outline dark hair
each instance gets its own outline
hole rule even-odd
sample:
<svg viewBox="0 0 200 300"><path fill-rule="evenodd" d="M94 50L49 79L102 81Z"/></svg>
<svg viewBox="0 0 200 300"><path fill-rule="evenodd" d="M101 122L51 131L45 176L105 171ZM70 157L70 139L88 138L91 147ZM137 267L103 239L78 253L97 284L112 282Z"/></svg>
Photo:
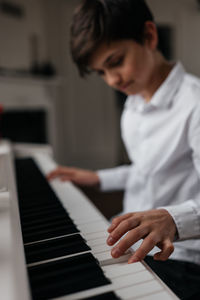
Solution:
<svg viewBox="0 0 200 300"><path fill-rule="evenodd" d="M89 72L88 64L91 56L102 41L107 43L118 40L127 39L131 39L141 44L144 42L144 25L146 21L153 21L153 17L149 9L144 0L82 0L80 4L75 11L73 17L71 27L71 38L70 45L72 57L78 68L81 76L83 76Z"/></svg>

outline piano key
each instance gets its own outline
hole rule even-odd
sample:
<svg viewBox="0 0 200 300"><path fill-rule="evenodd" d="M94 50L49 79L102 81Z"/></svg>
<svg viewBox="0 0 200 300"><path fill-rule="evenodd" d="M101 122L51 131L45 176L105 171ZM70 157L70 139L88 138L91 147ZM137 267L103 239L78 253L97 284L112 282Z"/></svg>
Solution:
<svg viewBox="0 0 200 300"><path fill-rule="evenodd" d="M63 211L55 209L55 211L53 212L42 212L38 214L37 214L37 218L43 219L48 218L50 218L54 216L54 215L62 217L66 217L67 219L68 215ZM20 211L21 215L22 215L21 220L22 218L22 222L26 222L35 220L36 218L35 216L36 214L23 214L23 211Z"/></svg>
<svg viewBox="0 0 200 300"><path fill-rule="evenodd" d="M100 220L101 221L92 222L88 222L90 223L78 225L78 227L83 233L84 234L96 233L97 232L106 231L107 229L107 227L104 222Z"/></svg>
<svg viewBox="0 0 200 300"><path fill-rule="evenodd" d="M23 235L24 243L29 243L43 240L55 237L59 237L73 233L76 233L80 231L73 225L74 226L68 226L64 225L66 226L61 226L59 227L42 230L41 230L38 232L33 232L31 231L30 233L26 234Z"/></svg>
<svg viewBox="0 0 200 300"><path fill-rule="evenodd" d="M60 300L66 300L86 299L93 296L101 295L101 294L114 291L117 296L121 299L125 300L126 299L140 299L140 297L150 295L152 296L151 300L154 300L153 296L158 293L166 291L166 287L162 286L159 281L154 279L156 278L151 273L146 271L146 268L141 271L135 272L134 264L130 264L129 267L128 273L123 275L123 274L117 276L116 272L114 277L108 277L108 269L111 271L114 265L110 265L102 267L103 270L107 269L106 277L110 279L111 285L101 287L88 290L87 291L79 292L61 297ZM167 300L178 299L172 293L171 296L169 291ZM115 270L121 273L125 272L123 267L123 272L120 272L121 266L121 264L118 264Z"/></svg>
<svg viewBox="0 0 200 300"><path fill-rule="evenodd" d="M52 228L56 227L65 226L74 226L74 224L71 220L67 219L61 219L63 218L55 220L43 222L38 224L39 223L31 224L26 224L26 226L24 226L23 231L24 234L28 233L32 231L38 231L48 229L52 227Z"/></svg>
<svg viewBox="0 0 200 300"><path fill-rule="evenodd" d="M47 241L42 242L35 244L25 246L26 259L28 264L32 263L39 262L59 257L61 258L64 256L76 253L80 253L82 252L89 251L90 249L82 237L79 234Z"/></svg>
<svg viewBox="0 0 200 300"><path fill-rule="evenodd" d="M156 277L140 263L134 264L135 266L127 264L128 257L132 254L130 251L118 259L113 259L110 254L110 248L105 243L108 235L107 231L108 223L105 219L89 201L76 189L69 183L61 183L56 180L50 183L55 193L55 197L66 211L74 221L82 235L86 240L88 245L91 246L91 252L100 263L100 269L105 275L110 284L104 284L100 287L84 287L84 291L77 289L72 290L75 283L79 282L78 278L68 279L68 283L72 286L71 290L66 288L66 278L63 279L63 275L69 273L69 268L61 268L58 272L57 267L63 261L62 257L55 257L56 261L40 264L36 266L28 267L32 284L39 283L39 286L35 286L35 295L42 295L46 297L49 295L57 297L60 299L81 299L92 296L93 297L114 291L116 296L122 299L135 299L146 295L143 289L149 287L150 294L157 294L161 291L165 291L164 287ZM90 279L94 282L98 281L93 272L85 276L81 282ZM49 264L54 267L50 271L47 269L44 274L43 271ZM69 259L77 259L77 251ZM33 274L36 267L39 267L37 276ZM54 282L54 276L60 278L59 282ZM175 299L168 294L168 299ZM42 171L46 172L46 166ZM49 279L51 284L49 289ZM77 269L79 265L74 268ZM80 217L81 210L81 219Z"/></svg>
<svg viewBox="0 0 200 300"><path fill-rule="evenodd" d="M88 233L86 234L82 233L82 234L88 242L89 242L101 239L103 240L105 237L105 241L107 239L108 235L107 231L102 231L100 232L92 233Z"/></svg>
<svg viewBox="0 0 200 300"><path fill-rule="evenodd" d="M84 254L78 256L49 263L33 267L28 268L29 275L31 279L33 298L40 299L47 299L73 293L77 291L87 290L89 288L97 287L106 285L110 285L111 283L104 275L96 260L92 256L91 254Z"/></svg>
<svg viewBox="0 0 200 300"><path fill-rule="evenodd" d="M40 224L44 224L42 223L46 224L46 223L51 221L53 222L57 220L71 220L71 218L64 216L66 215L62 216L59 214L60 215L55 214L57 215L49 215L45 217L42 217L42 219L37 219L33 218L25 220L22 220L23 227L26 226L24 227L31 225L38 224L36 225Z"/></svg>
<svg viewBox="0 0 200 300"><path fill-rule="evenodd" d="M142 296L146 296L150 294L151 295L152 293L152 298L154 293L155 295L158 291L162 291L162 287L161 286L157 281L153 280L150 281L134 285L129 286L119 289L116 291L115 291L118 296L124 299L137 299Z"/></svg>
<svg viewBox="0 0 200 300"><path fill-rule="evenodd" d="M160 299L165 300L169 300L169 292L167 293L166 291L162 291L160 292L156 292L156 293L154 292L153 294L147 293L149 294L143 297L140 297L140 300L162 300ZM171 295L171 299L179 299L172 296L174 295Z"/></svg>
<svg viewBox="0 0 200 300"><path fill-rule="evenodd" d="M30 212L32 212L36 213L40 211L46 211L47 207L49 210L58 208L62 209L62 208L58 202L52 203L49 201L46 203L45 203L41 201L38 203L39 202L34 202L22 205L21 199L20 201L20 208L23 212L23 214Z"/></svg>
<svg viewBox="0 0 200 300"><path fill-rule="evenodd" d="M153 276L150 272L146 272L146 270L140 272L138 272L134 274L134 273L121 276L117 277L109 277L112 279L112 283L114 287L115 290L117 290L124 287L125 286L130 286L137 285L146 281L153 281Z"/></svg>
<svg viewBox="0 0 200 300"><path fill-rule="evenodd" d="M113 292L107 292L109 293L104 293L99 295L85 298L82 300L120 300L120 298Z"/></svg>
<svg viewBox="0 0 200 300"><path fill-rule="evenodd" d="M95 235L94 239L91 240L87 238L87 242L90 247L92 247L100 245L100 246L103 245L107 245L106 243L107 235L106 233L105 237L101 238L97 238ZM87 237L90 235L86 235Z"/></svg>
<svg viewBox="0 0 200 300"><path fill-rule="evenodd" d="M128 264L125 262L123 263L117 264L113 264L112 267L106 266L103 267L103 269L106 275L110 278L118 277L124 275L140 272L146 270L145 266L141 263L140 262L132 264Z"/></svg>
<svg viewBox="0 0 200 300"><path fill-rule="evenodd" d="M109 251L111 251L111 247L107 245L105 241L104 242L104 243L94 246L91 247L92 251L97 254L97 253L101 253L107 251L111 252Z"/></svg>
<svg viewBox="0 0 200 300"><path fill-rule="evenodd" d="M36 213L32 212L34 213L23 213L23 211L20 211L22 214L23 215L22 220L29 220L30 218L34 218L35 220L36 216L38 218L42 218L47 216L51 216L55 214L58 215L64 215L66 216L65 212L60 209L59 209L55 208L57 209L51 210L43 211Z"/></svg>

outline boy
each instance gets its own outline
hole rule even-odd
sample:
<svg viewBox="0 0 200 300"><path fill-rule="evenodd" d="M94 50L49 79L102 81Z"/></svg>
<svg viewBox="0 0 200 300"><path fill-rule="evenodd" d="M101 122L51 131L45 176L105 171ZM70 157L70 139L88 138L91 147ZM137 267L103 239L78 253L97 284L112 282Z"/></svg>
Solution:
<svg viewBox="0 0 200 300"><path fill-rule="evenodd" d="M113 257L119 257L130 247L143 238L142 243L129 260L130 263L142 260L157 245L162 251L153 254L154 261L151 256L146 257L147 262L174 291L182 299L194 299L199 296L200 268L200 240L183 241L176 243L175 250L173 244L174 240L182 240L196 238L200 231L200 101L200 80L187 74L180 63L174 64L167 61L158 50L158 41L157 30L151 13L144 0L83 0L74 15L71 30L71 49L73 60L77 65L82 76L93 71L98 73L109 86L123 92L128 96L121 119L121 125L122 137L132 164L107 170L103 170L95 172L73 168L60 167L48 175L49 179L57 177L63 180L70 180L76 184L91 186L100 186L102 190L125 189L124 205L123 214L113 219L112 223L108 230L110 234L107 241L110 246L115 245L111 252ZM162 263L171 255L172 260Z"/></svg>

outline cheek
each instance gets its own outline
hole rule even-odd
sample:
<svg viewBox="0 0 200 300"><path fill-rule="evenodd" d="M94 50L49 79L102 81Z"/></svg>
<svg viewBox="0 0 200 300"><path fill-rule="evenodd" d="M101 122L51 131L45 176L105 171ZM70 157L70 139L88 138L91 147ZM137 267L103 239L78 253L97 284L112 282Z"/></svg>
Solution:
<svg viewBox="0 0 200 300"><path fill-rule="evenodd" d="M128 80L132 79L139 82L141 81L145 81L149 76L149 75L151 72L151 63L147 55L140 54L142 55L138 55L137 58L134 59L127 64L126 65L123 70L124 79Z"/></svg>
<svg viewBox="0 0 200 300"><path fill-rule="evenodd" d="M123 73L124 80L128 81L132 79L133 80L135 80L137 76L137 66L136 66L133 64L130 63L124 68Z"/></svg>

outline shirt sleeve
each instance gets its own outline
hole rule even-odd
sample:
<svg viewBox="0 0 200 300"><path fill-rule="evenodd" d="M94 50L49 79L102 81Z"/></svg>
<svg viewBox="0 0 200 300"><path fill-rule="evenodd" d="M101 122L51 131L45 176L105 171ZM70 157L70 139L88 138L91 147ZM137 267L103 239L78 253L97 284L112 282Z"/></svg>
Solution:
<svg viewBox="0 0 200 300"><path fill-rule="evenodd" d="M173 219L176 225L178 234L177 239L178 240L182 240L198 238L200 237L200 211L199 204L195 203L195 201L194 200L190 200L182 204L172 206L162 207L165 209L169 212Z"/></svg>
<svg viewBox="0 0 200 300"><path fill-rule="evenodd" d="M200 238L200 199L188 199L188 201L178 205L163 207L165 209L170 213L174 220L177 227L178 235L178 239L181 240L196 238ZM199 176L199 182L200 180L200 104L195 110L191 119L188 134L188 139L190 147L192 151L192 157L194 166Z"/></svg>
<svg viewBox="0 0 200 300"><path fill-rule="evenodd" d="M129 165L125 165L123 166L117 167L109 169L99 170L98 169L97 173L100 179L100 188L102 191L121 190L125 189L131 166Z"/></svg>

